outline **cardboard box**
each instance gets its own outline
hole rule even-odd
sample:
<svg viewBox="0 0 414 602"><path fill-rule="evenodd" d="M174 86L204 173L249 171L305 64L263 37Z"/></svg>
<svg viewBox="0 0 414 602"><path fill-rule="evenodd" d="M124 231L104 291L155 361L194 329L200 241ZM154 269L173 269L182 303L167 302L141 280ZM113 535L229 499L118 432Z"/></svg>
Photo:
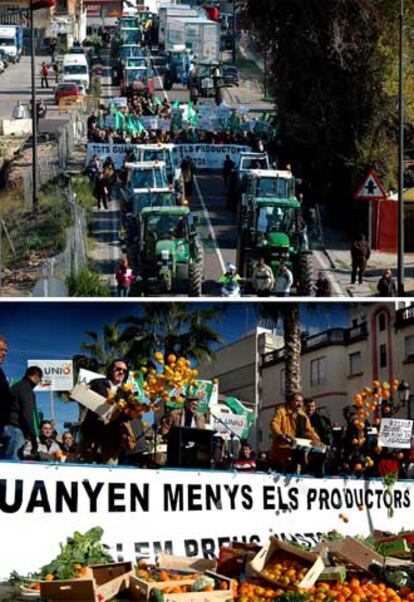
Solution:
<svg viewBox="0 0 414 602"><path fill-rule="evenodd" d="M164 598L165 602L206 602L206 592L167 593L164 591L175 587L179 587L187 585L190 586L194 583L195 579L184 575L182 580L162 582L147 582L134 575L130 576L129 595L135 600L149 600L152 589L157 589L164 592ZM228 585L228 590L216 590L212 592L208 592L208 602L233 600L232 581L226 577L210 571L205 571L204 575L211 577L218 581L225 581Z"/></svg>
<svg viewBox="0 0 414 602"><path fill-rule="evenodd" d="M229 577L238 577L240 573L244 573L246 577L256 575L249 566L254 557L257 555L261 548L258 544L252 543L233 542L231 546L227 546L220 548L219 557L217 567L218 572Z"/></svg>
<svg viewBox="0 0 414 602"><path fill-rule="evenodd" d="M277 585L282 585L275 580L269 578L263 574L263 571L274 556L279 552L290 555L304 562L304 564L309 566L309 569L304 577L297 586L293 586L289 589L296 589L296 587L303 589L309 589L314 585L325 566L321 557L315 553L303 551L296 547L281 541L272 536L267 543L255 557L250 564L251 567L255 573L265 580Z"/></svg>
<svg viewBox="0 0 414 602"><path fill-rule="evenodd" d="M329 542L325 543L328 547L330 553L342 563L346 565L350 565L364 572L371 572L370 565L374 562L380 563L382 565L384 561L382 556L370 548L351 537L348 537L341 541Z"/></svg>
<svg viewBox="0 0 414 602"><path fill-rule="evenodd" d="M60 580L48 582L41 582L41 597L46 599L50 602L57 602L61 601L74 602L105 602L112 599L121 591L129 587L129 582L133 567L131 562L124 562L100 565L95 565L90 567L90 574L87 578L68 580Z"/></svg>
<svg viewBox="0 0 414 602"><path fill-rule="evenodd" d="M108 404L105 398L95 392L90 390L88 386L84 384L77 384L70 393L70 398L73 399L90 410L98 415L104 424L108 424L110 422L114 409L114 405Z"/></svg>

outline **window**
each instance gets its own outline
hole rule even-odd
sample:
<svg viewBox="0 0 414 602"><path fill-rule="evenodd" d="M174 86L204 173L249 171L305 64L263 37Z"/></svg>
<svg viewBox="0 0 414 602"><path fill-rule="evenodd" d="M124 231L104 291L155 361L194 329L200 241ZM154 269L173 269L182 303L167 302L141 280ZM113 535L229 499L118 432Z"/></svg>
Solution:
<svg viewBox="0 0 414 602"><path fill-rule="evenodd" d="M378 328L380 332L381 332L385 331L386 327L386 317L385 313L381 313L378 318Z"/></svg>
<svg viewBox="0 0 414 602"><path fill-rule="evenodd" d="M327 365L326 357L324 356L311 361L311 386L315 385L324 384L326 381L326 363Z"/></svg>
<svg viewBox="0 0 414 602"><path fill-rule="evenodd" d="M405 337L405 358L406 360L410 360L410 359L414 360L414 335L409 336Z"/></svg>
<svg viewBox="0 0 414 602"><path fill-rule="evenodd" d="M379 350L379 360L380 368L386 368L387 366L387 349L386 344L381 344Z"/></svg>
<svg viewBox="0 0 414 602"><path fill-rule="evenodd" d="M349 355L349 373L351 376L354 375L361 374L362 371L361 366L361 354L360 352L356 352Z"/></svg>

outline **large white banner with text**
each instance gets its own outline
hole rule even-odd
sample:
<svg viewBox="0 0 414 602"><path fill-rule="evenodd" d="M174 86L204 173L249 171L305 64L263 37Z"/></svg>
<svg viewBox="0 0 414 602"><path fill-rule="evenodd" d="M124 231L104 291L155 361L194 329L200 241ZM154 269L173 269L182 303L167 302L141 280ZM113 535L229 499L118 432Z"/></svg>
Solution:
<svg viewBox="0 0 414 602"><path fill-rule="evenodd" d="M322 534L335 529L345 534L367 534L375 528L397 533L402 529L414 529L413 501L413 481L399 481L388 491L381 480L373 480L332 478L320 479L272 474L239 474L232 472L165 469L161 470L143 470L135 468L10 462L2 461L0 465L0 579L7 578L12 569L24 573L34 570L51 560L59 551L59 544L76 530L83 532L95 526L104 528L104 543L108 544L115 559L133 560L140 555L154 556L162 550L179 555L211 557L218 554L219 548L233 540L264 543L272 533L284 540L315 544Z"/></svg>
<svg viewBox="0 0 414 602"><path fill-rule="evenodd" d="M189 156L193 159L195 166L200 169L215 170L221 170L227 153L237 166L241 152L248 152L252 150L249 146L245 145L225 144L220 145L204 143L195 143L193 144L178 144L173 148L177 166L185 156ZM133 151L139 148L139 145L129 144L107 144L89 143L87 149L86 166L95 154L103 161L109 156L112 158L116 169L120 168L125 157L128 151Z"/></svg>

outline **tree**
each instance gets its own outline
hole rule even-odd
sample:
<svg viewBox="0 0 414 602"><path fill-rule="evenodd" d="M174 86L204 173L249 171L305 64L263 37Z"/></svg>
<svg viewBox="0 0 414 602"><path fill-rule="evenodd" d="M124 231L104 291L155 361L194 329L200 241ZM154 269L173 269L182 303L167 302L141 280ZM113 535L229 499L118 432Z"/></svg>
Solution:
<svg viewBox="0 0 414 602"><path fill-rule="evenodd" d="M259 304L259 314L264 322L271 327L276 327L277 323L281 320L283 324L285 351L285 398L287 399L290 395L301 391L301 332L299 316L299 305L296 303L287 303L279 304L269 303Z"/></svg>
<svg viewBox="0 0 414 602"><path fill-rule="evenodd" d="M398 26L399 1L393 0L290 0L246 0L246 7L259 37L270 40L272 71L275 82L277 107L281 121L281 154L302 171L301 175L310 185L305 196L314 201L329 200L335 203L335 211L349 212L349 203L357 186L370 167L375 167L386 189L395 188L397 156L396 147L397 118L396 93L397 88ZM408 36L414 20L414 0L406 0L406 23L407 27L405 72L407 120L412 122L414 113L414 68Z"/></svg>
<svg viewBox="0 0 414 602"><path fill-rule="evenodd" d="M88 353L88 356L75 356L80 367L85 367L89 359L90 365L94 365L98 369L105 370L112 361L119 357L126 358L129 346L127 342L121 339L118 324L104 324L102 334L92 331L86 331L85 334L91 341L81 343L80 349Z"/></svg>
<svg viewBox="0 0 414 602"><path fill-rule="evenodd" d="M118 324L126 325L119 339L128 344L125 358L131 365L135 365L148 358L156 351L161 351L166 355L171 354L197 360L211 360L214 354L213 348L222 341L213 324L218 318L220 308L194 306L184 303L156 303L154 304L143 304L143 315L131 316L119 320Z"/></svg>

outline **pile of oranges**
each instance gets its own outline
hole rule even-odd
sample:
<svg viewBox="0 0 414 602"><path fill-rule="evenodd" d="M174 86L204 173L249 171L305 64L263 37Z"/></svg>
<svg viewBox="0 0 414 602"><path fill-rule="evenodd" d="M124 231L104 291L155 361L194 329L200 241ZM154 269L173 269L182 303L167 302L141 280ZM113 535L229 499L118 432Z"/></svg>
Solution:
<svg viewBox="0 0 414 602"><path fill-rule="evenodd" d="M286 588L297 587L308 571L310 567L305 565L301 560L289 554L278 553L275 554L262 572L262 575L271 582Z"/></svg>
<svg viewBox="0 0 414 602"><path fill-rule="evenodd" d="M198 371L191 368L191 361L183 357L178 358L173 354L169 354L166 358L162 352L156 352L149 367L143 365L134 376L142 390L137 392L134 383L126 383L115 393L111 393L107 398L107 403L114 406L114 411L112 415L113 420L123 413L134 418L140 418L149 411L158 411L160 402L171 402L179 406L184 403L184 391L186 387L196 386L197 382Z"/></svg>
<svg viewBox="0 0 414 602"><path fill-rule="evenodd" d="M324 601L341 602L410 602L414 601L414 593L407 588L402 588L399 592L382 582L376 583L368 579L359 579L355 577L344 583L339 583L317 582L315 586L308 590L296 590L297 594L304 593L303 600L310 602ZM281 589L269 588L266 584L262 584L250 581L246 581L239 585L237 599L238 602L264 602L271 599L276 600L287 593Z"/></svg>

